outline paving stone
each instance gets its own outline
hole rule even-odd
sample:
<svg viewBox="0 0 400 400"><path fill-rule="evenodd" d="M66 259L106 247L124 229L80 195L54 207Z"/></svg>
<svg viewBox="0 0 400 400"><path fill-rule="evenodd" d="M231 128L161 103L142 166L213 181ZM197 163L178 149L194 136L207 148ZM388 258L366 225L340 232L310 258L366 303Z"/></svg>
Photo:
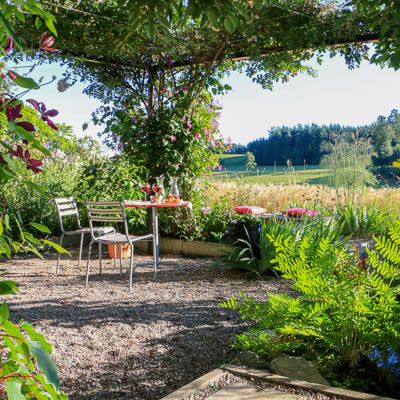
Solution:
<svg viewBox="0 0 400 400"><path fill-rule="evenodd" d="M223 388L210 397L209 396L209 400L244 400L242 399L250 400L266 400L264 399L273 400L300 400L304 398L303 396L283 392L279 392L271 389L265 388L259 388L245 384L241 383L233 383Z"/></svg>

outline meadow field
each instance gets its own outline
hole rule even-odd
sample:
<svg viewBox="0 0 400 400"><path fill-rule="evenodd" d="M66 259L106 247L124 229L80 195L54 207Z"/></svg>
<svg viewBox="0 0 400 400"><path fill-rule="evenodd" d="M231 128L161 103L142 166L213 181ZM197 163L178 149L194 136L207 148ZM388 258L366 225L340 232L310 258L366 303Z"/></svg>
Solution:
<svg viewBox="0 0 400 400"><path fill-rule="evenodd" d="M215 170L212 175L212 179L237 182L244 179L248 183L255 183L267 185L270 184L305 184L324 185L329 184L330 176L330 171L318 165L299 165L290 167L281 165L277 166L261 166L246 170L245 165L245 155L226 154L219 156L222 167L221 170Z"/></svg>
<svg viewBox="0 0 400 400"><path fill-rule="evenodd" d="M294 165L260 166L247 170L245 167L245 155L237 154L224 154L219 156L221 170L215 169L212 174L211 179L229 182L243 182L251 184L270 185L304 184L334 186L332 177L334 173L333 171L320 165ZM398 174L389 171L387 174L375 173L378 181L374 186L376 188L388 187L395 188L399 188L400 180Z"/></svg>

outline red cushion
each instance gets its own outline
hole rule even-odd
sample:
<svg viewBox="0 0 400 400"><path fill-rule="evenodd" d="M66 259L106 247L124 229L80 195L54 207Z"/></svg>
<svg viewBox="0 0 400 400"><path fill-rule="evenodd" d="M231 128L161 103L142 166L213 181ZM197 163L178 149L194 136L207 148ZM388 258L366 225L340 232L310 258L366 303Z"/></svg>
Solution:
<svg viewBox="0 0 400 400"><path fill-rule="evenodd" d="M239 206L234 208L235 211L240 214L251 215L258 216L262 215L266 213L266 209L256 206Z"/></svg>
<svg viewBox="0 0 400 400"><path fill-rule="evenodd" d="M314 216L320 214L320 213L314 210L307 209L303 208L294 208L283 211L282 210L282 214L285 214L291 217L311 216Z"/></svg>

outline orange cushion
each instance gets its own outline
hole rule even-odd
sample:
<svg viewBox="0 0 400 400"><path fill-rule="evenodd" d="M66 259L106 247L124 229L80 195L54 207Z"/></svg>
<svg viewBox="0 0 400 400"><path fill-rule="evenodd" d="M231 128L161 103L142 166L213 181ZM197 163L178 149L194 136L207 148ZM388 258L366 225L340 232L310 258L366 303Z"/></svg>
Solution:
<svg viewBox="0 0 400 400"><path fill-rule="evenodd" d="M313 216L320 214L320 213L314 210L302 208L293 208L286 210L282 211L282 214L285 214L291 217Z"/></svg>
<svg viewBox="0 0 400 400"><path fill-rule="evenodd" d="M239 206L234 208L234 209L237 213L242 214L249 215L258 216L262 215L266 213L266 209L256 206Z"/></svg>

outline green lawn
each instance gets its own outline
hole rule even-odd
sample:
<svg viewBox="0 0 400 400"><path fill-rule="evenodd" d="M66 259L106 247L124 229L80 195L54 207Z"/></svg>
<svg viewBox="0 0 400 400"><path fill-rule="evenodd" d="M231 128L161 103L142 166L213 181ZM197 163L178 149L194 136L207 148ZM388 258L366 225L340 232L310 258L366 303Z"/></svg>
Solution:
<svg viewBox="0 0 400 400"><path fill-rule="evenodd" d="M216 179L234 181L244 180L248 183L273 184L288 183L292 184L296 183L325 184L329 183L329 170L317 165L306 165L294 166L291 170L286 166L260 166L247 171L244 166L245 162L245 155L232 155L226 154L219 157L223 168L220 172L218 169L213 171L212 178Z"/></svg>

